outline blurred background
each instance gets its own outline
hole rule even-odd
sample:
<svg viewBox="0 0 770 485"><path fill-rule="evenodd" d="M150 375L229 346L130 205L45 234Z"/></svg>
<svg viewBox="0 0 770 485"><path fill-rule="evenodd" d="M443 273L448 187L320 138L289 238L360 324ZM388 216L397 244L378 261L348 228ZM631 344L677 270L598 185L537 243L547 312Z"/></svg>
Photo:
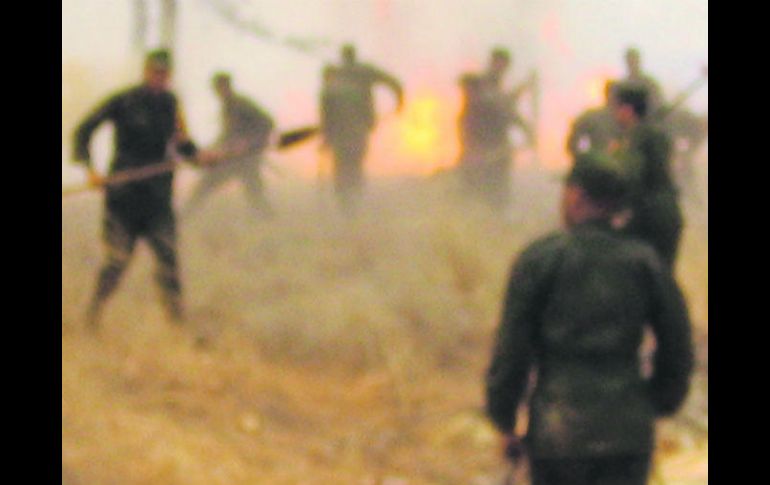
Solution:
<svg viewBox="0 0 770 485"><path fill-rule="evenodd" d="M175 0L175 28L163 33L161 1L62 0L62 185L76 187L84 181L84 171L71 163L71 137L76 124L101 100L140 79L143 54L170 33L176 60L173 82L195 141L204 146L213 141L220 129L218 102L209 85L212 73L231 70L235 87L271 112L280 131L316 123L322 65L337 61L341 43L355 42L360 58L388 70L403 82L406 97L403 113L393 116L394 101L387 92L377 92L379 119L365 168L370 180L364 211L351 221L330 210L329 189L317 183L319 156L317 139L267 156L278 170L266 170L265 179L277 216L269 221L254 218L234 186L213 195L196 218L180 220L180 260L189 321L182 329L165 322L153 279L155 269L151 251L140 244L117 293L109 302L98 338L84 331L83 315L104 253L101 240L102 192L93 190L62 198L62 483L68 485L498 485L509 471L501 458L497 437L483 413L483 381L511 262L527 243L559 227L559 174L569 163L564 140L575 115L602 103L604 80L624 76L623 52L631 45L641 49L643 69L658 80L669 100L697 79L708 60L708 2L696 0ZM539 106L524 98L521 108L529 117L538 112L538 153L524 146L515 157L512 208L504 218L457 196L449 178L429 177L455 165L459 150L456 127L460 104L459 75L485 67L491 47L504 46L514 55L506 86L518 83L535 71L540 81ZM695 155L695 185L683 200L686 221L676 272L692 314L699 366L687 404L676 418L660 423L652 484L691 485L708 483L708 143ZM104 171L111 153L111 129L104 125L93 140L94 162ZM176 173L175 197L183 198L200 173L186 166ZM684 105L699 116L708 114L708 88L705 84ZM140 5L148 16L142 33L135 12Z"/></svg>
<svg viewBox="0 0 770 485"><path fill-rule="evenodd" d="M563 145L571 120L586 108L602 104L604 79L624 76L623 51L633 45L642 51L642 68L658 79L668 100L697 78L708 59L708 3L701 0L619 0L482 0L471 2L458 0L176 0L176 20L173 40L176 57L175 89L182 100L193 135L203 143L214 138L218 125L216 100L209 87L210 75L221 68L232 71L236 87L256 100L273 114L282 130L317 121L317 102L322 64L338 60L338 48L344 41L357 44L361 60L372 61L397 76L405 85L407 104L401 117L384 117L374 137L367 171L375 175L427 174L454 163L458 150L455 125L461 102L457 81L462 72L484 68L492 46L508 47L515 58L507 80L510 86L536 70L541 83L538 128L540 136L538 157L523 153L517 166L536 162L548 168L563 168L568 161ZM95 0L62 0L62 101L64 141L69 141L73 124L98 100L139 77L142 45L153 47L160 43L160 1L106 2ZM303 147L280 160L301 173L313 173L316 164L311 147ZM708 86L702 87L686 103L690 109L703 115L708 109ZM145 4L149 20L141 42L137 41L136 3ZM63 151L63 181L80 175L66 163L70 152ZM385 92L377 99L381 113L389 113L394 105Z"/></svg>

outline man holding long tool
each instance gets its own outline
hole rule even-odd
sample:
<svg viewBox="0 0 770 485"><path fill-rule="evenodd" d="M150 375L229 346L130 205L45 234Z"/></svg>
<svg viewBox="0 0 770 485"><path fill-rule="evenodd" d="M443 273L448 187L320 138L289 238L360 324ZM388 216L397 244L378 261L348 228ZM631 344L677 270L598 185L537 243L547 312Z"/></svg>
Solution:
<svg viewBox="0 0 770 485"><path fill-rule="evenodd" d="M182 210L183 217L188 216L198 209L207 197L223 183L236 179L243 185L249 202L254 213L267 217L273 214L272 208L265 195L264 185L260 171L263 161L264 152L268 147L275 122L267 112L246 97L233 90L230 73L217 72L212 79L212 85L221 102L222 110L222 132L215 146L215 151L211 151L211 156L219 159L202 176L192 195Z"/></svg>
<svg viewBox="0 0 770 485"><path fill-rule="evenodd" d="M196 156L197 148L187 135L184 121L175 96L169 89L172 62L167 50L154 50L146 56L142 83L110 97L82 122L76 131L74 160L86 166L91 185L105 187L105 206L103 224L103 237L107 250L106 259L102 266L87 314L87 324L93 330L97 329L104 304L116 288L129 262L138 238L144 238L153 250L158 263L156 278L162 292L162 301L168 316L173 322L182 322L183 312L177 256L175 216L172 208L173 162L169 162L169 149L173 148L180 154L189 159ZM90 159L89 144L93 133L103 122L112 122L115 129L115 151L110 170L111 177L104 178L95 171ZM149 176L126 178L117 184L121 175L142 172Z"/></svg>

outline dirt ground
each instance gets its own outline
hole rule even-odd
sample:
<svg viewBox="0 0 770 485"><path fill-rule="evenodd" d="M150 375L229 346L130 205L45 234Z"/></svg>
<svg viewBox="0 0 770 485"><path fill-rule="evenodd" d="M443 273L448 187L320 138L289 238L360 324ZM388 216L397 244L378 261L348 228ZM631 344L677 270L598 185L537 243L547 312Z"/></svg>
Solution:
<svg viewBox="0 0 770 485"><path fill-rule="evenodd" d="M211 199L195 220L180 220L180 252L189 320L182 328L166 323L157 298L151 253L140 245L123 282L107 309L101 331L96 337L84 331L82 317L103 252L99 239L100 199L98 194L82 194L62 201L62 483L69 485L138 485L341 484L360 485L497 484L507 469L500 459L496 434L482 414L482 381L510 262L526 243L558 226L558 183L553 175L532 171L515 174L516 194L512 210L502 221L481 207L457 200L452 183L443 176L422 180L373 181L364 213L355 222L340 218L326 193L309 183L269 179L277 217L261 221L249 214L237 188L229 188ZM687 223L676 273L689 303L698 347L699 368L684 411L659 425L654 484L683 485L708 483L708 243L707 198L686 199ZM182 200L189 191L183 184L177 194Z"/></svg>

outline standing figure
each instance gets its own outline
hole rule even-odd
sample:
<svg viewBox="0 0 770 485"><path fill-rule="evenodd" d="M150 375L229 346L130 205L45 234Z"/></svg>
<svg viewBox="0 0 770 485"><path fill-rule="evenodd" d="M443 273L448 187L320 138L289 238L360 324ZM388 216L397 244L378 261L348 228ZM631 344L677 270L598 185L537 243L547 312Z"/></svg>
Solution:
<svg viewBox="0 0 770 485"><path fill-rule="evenodd" d="M177 233L172 203L173 171L167 171L147 178L106 186L103 226L103 237L107 252L87 314L87 322L90 328L97 329L104 303L117 287L134 251L135 244L139 238L144 238L153 251L158 264L156 278L161 290L163 303L170 319L178 323L183 317L182 295L177 256ZM75 135L75 160L87 166L90 183L101 186L105 181L92 166L89 145L94 132L103 122L112 122L115 132L114 156L110 166L110 174L117 174L161 164L170 158L170 148L189 158L195 157L197 148L187 135L184 121L175 96L169 89L171 70L171 58L167 50L155 50L146 55L143 83L112 96L103 103L79 125Z"/></svg>
<svg viewBox="0 0 770 485"><path fill-rule="evenodd" d="M655 78L642 70L641 63L641 55L639 49L635 47L630 47L625 51L626 76L622 81L624 84L644 88L648 94L648 112L652 114L659 109L663 107L664 101L663 93L659 83Z"/></svg>
<svg viewBox="0 0 770 485"><path fill-rule="evenodd" d="M211 84L221 103L221 133L211 152L211 166L204 171L198 184L183 209L183 216L187 217L200 207L208 195L224 183L236 178L243 186L253 211L263 216L271 216L273 211L265 195L265 189L261 174L264 152L268 147L274 127L274 122L270 115L246 97L235 92L232 87L231 75L221 72L214 75Z"/></svg>
<svg viewBox="0 0 770 485"><path fill-rule="evenodd" d="M341 49L341 64L325 66L323 74L323 87L320 95L321 129L325 144L330 147L333 155L333 169L334 189L341 209L348 214L355 213L363 192L364 180L364 163L366 156L369 136L375 125L376 119L373 88L380 83L390 89L396 97L398 111L403 107L403 89L398 80L374 65L359 62L356 57L356 51L354 45L346 44Z"/></svg>
<svg viewBox="0 0 770 485"><path fill-rule="evenodd" d="M506 91L503 86L503 79L511 64L511 57L508 51L502 48L495 48L491 54L487 71L481 74L466 74L461 77L460 82L463 95L463 105L459 119L459 131L461 150L459 165L460 175L466 190L486 202L495 209L503 210L509 205L511 194L511 169L513 162L513 148L510 138L510 129L515 125L521 126L530 137L531 133L529 125L517 114L516 101L529 86L526 82L510 92Z"/></svg>
<svg viewBox="0 0 770 485"><path fill-rule="evenodd" d="M605 83L605 104L600 107L587 110L574 120L567 141L567 149L573 157L589 151L606 152L612 141L620 138L620 128L614 117L611 104L615 82L610 80Z"/></svg>
<svg viewBox="0 0 770 485"><path fill-rule="evenodd" d="M612 214L621 206L627 186L621 174L595 153L579 155L563 188L561 211L566 229L546 236L529 245L516 259L510 276L491 361L486 377L486 412L502 436L503 449L510 458L527 454L533 485L646 485L654 446L655 419L675 413L687 397L693 366L693 349L689 316L683 296L672 275L648 244L622 236L611 225ZM640 354L645 329L650 330L657 343L651 371L645 374ZM528 405L528 425L525 439L517 435L517 410Z"/></svg>
<svg viewBox="0 0 770 485"><path fill-rule="evenodd" d="M644 87L637 85L628 85L622 84L616 91L614 107L614 115L622 130L622 136L614 151L614 155L622 164L631 182L630 206L631 217L624 229L627 234L641 239L652 245L658 252L661 258L672 272L674 268L684 222L678 194L671 167L672 146L670 137L652 121L648 119L648 93Z"/></svg>

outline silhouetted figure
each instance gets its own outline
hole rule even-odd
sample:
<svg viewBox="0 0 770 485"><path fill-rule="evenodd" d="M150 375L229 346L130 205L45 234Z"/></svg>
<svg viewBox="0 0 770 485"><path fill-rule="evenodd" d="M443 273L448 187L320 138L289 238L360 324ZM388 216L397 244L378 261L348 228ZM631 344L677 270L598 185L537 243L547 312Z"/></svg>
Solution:
<svg viewBox="0 0 770 485"><path fill-rule="evenodd" d="M531 134L530 126L519 116L515 104L520 95L530 86L524 84L511 91L507 91L503 85L503 80L511 64L511 56L507 50L498 47L492 51L487 70L480 74L471 73L461 76L460 81L463 97L463 104L459 119L459 130L461 149L459 164L460 175L466 191L486 202L495 209L503 210L509 206L511 195L511 171L513 163L513 147L510 137L510 129L515 125L522 127L527 133Z"/></svg>
<svg viewBox="0 0 770 485"><path fill-rule="evenodd" d="M615 81L606 81L604 90L605 102L601 107L589 109L576 118L572 125L567 141L567 149L573 157L589 151L606 152L612 141L620 137L620 127L614 117L611 105Z"/></svg>
<svg viewBox="0 0 770 485"><path fill-rule="evenodd" d="M622 205L627 186L620 172L594 153L579 155L563 189L561 211L566 228L546 236L527 246L516 259L512 269L486 381L486 407L488 415L503 437L503 447L509 456L528 456L533 485L645 485L648 481L651 456L655 446L654 427L656 418L673 414L681 406L689 390L694 358L689 317L684 299L671 273L648 244L620 235L611 225L612 216ZM651 372L645 376L640 354L645 329L650 330L657 343ZM528 428L524 439L516 434L517 410L528 405Z"/></svg>
<svg viewBox="0 0 770 485"><path fill-rule="evenodd" d="M158 263L156 278L162 293L162 301L170 319L180 322L183 317L182 293L178 267L175 217L172 206L173 171L167 171L152 177L120 184L106 186L103 226L103 237L107 251L107 257L100 271L96 288L87 313L87 323L93 330L97 327L104 303L116 288L129 262L138 239L144 238L153 251ZM90 183L101 185L104 181L91 165L89 145L93 133L102 123L111 122L115 130L115 147L110 169L111 174L140 169L159 164L169 159L171 148L189 158L194 157L198 151L187 135L176 97L168 88L171 71L171 58L166 50L157 50L148 54L145 61L143 82L110 97L82 122L76 131L74 159L88 167Z"/></svg>
<svg viewBox="0 0 770 485"><path fill-rule="evenodd" d="M269 114L246 97L233 90L231 76L227 73L216 73L212 80L212 86L221 103L221 133L212 150L212 164L203 172L199 181L183 210L183 216L187 217L199 208L207 197L224 183L234 180L241 182L253 212L262 216L271 216L273 211L266 197L264 185L261 174L264 152L268 148L271 134L274 128L274 122Z"/></svg>
<svg viewBox="0 0 770 485"><path fill-rule="evenodd" d="M630 47L625 52L626 76L621 80L626 85L644 88L648 94L648 112L652 113L662 107L665 101L662 90L658 81L653 77L642 70L641 59L641 54L638 48L634 47Z"/></svg>
<svg viewBox="0 0 770 485"><path fill-rule="evenodd" d="M683 217L678 198L677 188L672 175L671 160L672 150L670 137L656 124L646 119L648 111L648 93L643 86L621 84L616 91L614 107L614 115L622 130L622 136L612 153L621 162L630 179L631 185L630 205L631 217L624 230L628 234L650 243L658 252L661 258L673 272L683 226Z"/></svg>
<svg viewBox="0 0 770 485"><path fill-rule="evenodd" d="M321 126L324 143L330 147L333 155L333 169L334 189L341 209L348 214L355 213L363 192L364 182L364 167L369 137L375 125L376 119L373 88L381 84L390 89L396 97L398 111L403 107L403 89L398 80L378 67L357 61L355 47L349 44L341 48L341 64L325 66L323 74L323 84L320 96Z"/></svg>

